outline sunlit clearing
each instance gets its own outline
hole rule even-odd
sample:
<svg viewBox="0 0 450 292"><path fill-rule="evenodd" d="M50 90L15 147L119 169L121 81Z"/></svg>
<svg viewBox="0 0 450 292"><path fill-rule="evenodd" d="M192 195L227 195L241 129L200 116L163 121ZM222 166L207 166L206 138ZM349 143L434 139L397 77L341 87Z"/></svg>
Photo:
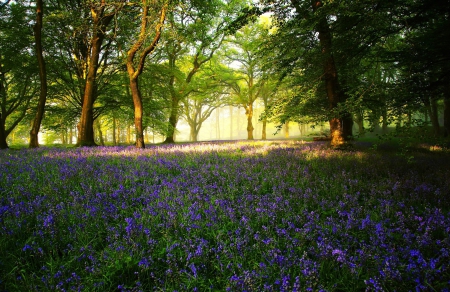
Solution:
<svg viewBox="0 0 450 292"><path fill-rule="evenodd" d="M271 151L283 149L289 149L297 151L310 151L313 149L317 150L322 148L322 144L311 142L288 140L260 140L254 141L237 141L215 142L203 142L183 144L167 144L154 146L154 145L149 146L145 149L139 149L132 146L123 147L119 146L109 147L82 147L69 150L55 150L42 149L37 151L43 151L43 156L53 158L60 158L109 157L138 157L145 156L172 155L183 154L181 155L192 154L223 153L234 156L265 156Z"/></svg>

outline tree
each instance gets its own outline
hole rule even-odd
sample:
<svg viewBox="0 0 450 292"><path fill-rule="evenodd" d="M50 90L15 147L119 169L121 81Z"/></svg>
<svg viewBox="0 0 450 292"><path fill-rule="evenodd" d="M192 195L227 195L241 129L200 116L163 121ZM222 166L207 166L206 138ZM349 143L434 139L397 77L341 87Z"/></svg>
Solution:
<svg viewBox="0 0 450 292"><path fill-rule="evenodd" d="M45 61L43 56L42 41L42 31L43 13L44 13L42 0L36 0L36 22L34 28L35 42L36 50L36 54L39 66L40 88L40 94L35 118L33 122L32 128L30 132L30 142L29 144L30 148L35 148L39 146L38 139L38 135L44 113L47 94L47 78Z"/></svg>
<svg viewBox="0 0 450 292"><path fill-rule="evenodd" d="M268 79L263 86L260 96L262 101L263 101L264 110L265 112L274 101L274 98L276 94L276 83L274 79L267 76ZM264 111L260 118L262 122L262 137L261 135L262 140L268 139L267 138L267 124L268 120L266 115Z"/></svg>
<svg viewBox="0 0 450 292"><path fill-rule="evenodd" d="M351 115L363 111L371 110L364 118L369 117L374 123L382 113L385 124L387 119L387 112L402 114L406 110L409 115L414 111L422 111L420 104L425 104L434 121L435 132L440 128L434 113L434 104L445 96L449 64L447 51L449 35L448 24L449 1L432 1L428 0L408 1L404 0L388 1L301 1L297 0L283 1L262 1L261 3L272 11L277 20L277 33L271 40L272 44L269 48L277 50L276 68L284 76L292 76L295 85L301 85L302 89L287 102L284 110L296 112L288 107L296 107L295 102L300 105L299 110L304 109L301 100L306 98L312 101L310 93L316 80L321 80L321 85L315 93L316 98L327 98L327 114L334 141L334 133L340 121L343 139L347 138L351 133ZM383 84L384 77L373 83L368 83L368 73L376 67L379 73L396 67L395 76ZM354 107L357 96L359 108ZM377 76L385 76L389 74L382 73ZM391 107L388 111L385 104Z"/></svg>
<svg viewBox="0 0 450 292"><path fill-rule="evenodd" d="M235 99L235 103L243 107L247 118L247 136L248 140L253 140L253 104L261 95L264 89L266 79L263 75L263 65L259 50L265 37L266 37L269 31L260 24L248 25L239 30L233 37L228 40L230 46L225 53L225 57L231 66L239 66L239 68L235 69L237 78L232 87Z"/></svg>
<svg viewBox="0 0 450 292"><path fill-rule="evenodd" d="M341 19L339 12L334 4L327 2L325 6L323 1L308 1L290 0L291 8L296 13L292 16L288 16L285 9L280 10L281 6L273 5L272 9L277 12L281 27L276 37L275 43L283 37L290 36L283 43L280 54L284 51L285 55L279 63L290 63L286 70L289 74L299 69L304 70L299 74L303 77L308 71L315 75L314 79L320 78L323 83L323 93L328 100L330 132L331 136L331 145L336 146L340 145L352 135L352 127L353 123L351 115L343 108L338 108L339 104L344 103L348 96L339 79L340 74L335 59L336 50L333 45L333 40L334 32L331 27L333 21L336 22ZM305 44L305 49L296 52L291 49L296 47L291 43L294 39L299 40ZM315 51L317 58L307 50ZM320 64L320 66L315 66L315 64ZM298 68L299 65L304 68ZM341 109L338 113L337 109Z"/></svg>
<svg viewBox="0 0 450 292"><path fill-rule="evenodd" d="M213 111L219 109L220 107L228 102L228 94L218 91L196 94L183 100L183 115L190 127L190 141L198 141L198 135L203 124L211 115Z"/></svg>
<svg viewBox="0 0 450 292"><path fill-rule="evenodd" d="M0 149L8 148L6 138L25 117L30 107L30 103L37 91L35 76L37 75L36 68L36 58L32 54L32 44L30 40L27 36L33 34L29 26L24 24L32 23L29 18L28 7L23 5L20 3L11 3L1 7L0 12L0 114Z"/></svg>
<svg viewBox="0 0 450 292"><path fill-rule="evenodd" d="M215 0L201 3L191 2L187 1L169 17L170 29L169 33L171 37L167 37L168 42L165 45L168 61L168 65L171 71L169 86L169 91L171 94L171 99L169 119L165 143L173 143L176 126L178 122L180 111L179 103L191 93L190 84L193 79L203 66L209 62L215 53L220 47L224 38L229 32L228 27L237 16L242 7L245 5L245 1L237 0L231 0L225 1ZM186 65L186 58L190 59L188 67L181 68L182 65ZM184 59L183 56L189 56Z"/></svg>
<svg viewBox="0 0 450 292"><path fill-rule="evenodd" d="M158 1L151 6L147 2L147 0L143 0L142 3L141 27L139 35L136 41L127 53L127 70L129 77L130 87L134 105L134 112L135 118L134 118L136 134L136 147L141 148L145 148L143 129L143 113L142 96L138 84L138 79L143 70L146 57L155 49L160 37L163 24L165 20L168 5L167 1ZM148 31L151 26L149 23L149 10L150 8L155 11L160 11L160 16L154 20L155 24L154 26L155 32L153 39L146 47L144 44L149 35ZM139 54L139 60L135 67L134 61L136 54Z"/></svg>
<svg viewBox="0 0 450 292"><path fill-rule="evenodd" d="M182 100L182 115L190 127L190 141L198 141L198 135L203 124L211 115L213 111L222 106L229 103L229 92L227 87L221 80L228 78L222 74L227 74L227 73L220 59L216 56L209 61L198 74L198 78L191 82L190 86L191 92L187 97Z"/></svg>
<svg viewBox="0 0 450 292"><path fill-rule="evenodd" d="M448 52L450 33L449 27L450 23L449 15L450 5L449 1L439 1L421 0L412 2L408 5L394 11L399 20L399 25L402 29L402 36L400 40L399 51L390 52L396 59L400 71L398 84L398 89L403 91L402 97L403 103L414 103L418 97L425 107L431 119L433 132L437 136L441 131L438 118L437 104L439 100L444 100L444 135L448 135L450 119L448 110L450 70L450 60Z"/></svg>
<svg viewBox="0 0 450 292"><path fill-rule="evenodd" d="M332 51L332 37L328 22L327 15L322 15L319 19L316 27L323 57L323 77L327 96L331 111L338 107L338 103L345 102L348 96L346 94L342 89L338 77L338 72ZM353 122L351 116L345 112L339 116L331 117L330 124L331 146L339 146L352 135L352 126ZM316 13L323 7L322 1L312 1L312 10ZM298 2L293 1L294 5L298 5Z"/></svg>
<svg viewBox="0 0 450 292"><path fill-rule="evenodd" d="M94 123L94 103L96 99L97 84L96 81L100 58L102 51L102 44L107 34L109 25L116 15L122 9L124 2L123 0L108 5L105 0L101 0L101 3L91 3L92 33L90 41L89 64L82 102L82 109L79 127L79 136L80 140L77 143L78 146L95 146L93 123Z"/></svg>

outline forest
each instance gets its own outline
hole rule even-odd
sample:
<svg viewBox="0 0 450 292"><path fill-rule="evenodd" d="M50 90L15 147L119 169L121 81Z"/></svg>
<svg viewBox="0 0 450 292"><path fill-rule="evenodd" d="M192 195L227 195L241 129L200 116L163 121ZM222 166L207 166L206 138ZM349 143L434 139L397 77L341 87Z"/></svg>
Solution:
<svg viewBox="0 0 450 292"><path fill-rule="evenodd" d="M115 0L0 0L0 291L268 291L450 291L450 53L450 1L446 0L252 0Z"/></svg>
<svg viewBox="0 0 450 292"><path fill-rule="evenodd" d="M405 0L391 1L246 1L242 0L216 1L80 1L3 1L0 7L0 148L7 148L9 144L27 144L32 148L45 143L75 144L79 146L130 144L142 149L156 137L159 142L173 143L177 134L183 141L197 141L203 125L210 124L218 133L222 127L222 135L203 135L201 140L230 138L259 139L271 138L277 128L297 124L300 135L313 131L329 138L334 146L372 132L382 134L402 129L425 138L448 136L449 128L449 5L448 1ZM244 132L239 136L239 126Z"/></svg>

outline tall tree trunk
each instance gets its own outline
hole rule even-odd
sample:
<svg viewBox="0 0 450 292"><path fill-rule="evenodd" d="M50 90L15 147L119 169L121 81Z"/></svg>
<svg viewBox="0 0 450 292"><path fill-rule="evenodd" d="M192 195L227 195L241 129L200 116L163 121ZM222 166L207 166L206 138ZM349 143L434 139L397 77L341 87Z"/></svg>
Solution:
<svg viewBox="0 0 450 292"><path fill-rule="evenodd" d="M43 11L43 0L36 0L36 12L37 16L36 21L34 28L36 47L36 51L39 68L40 86L40 93L39 100L36 113L30 134L30 139L29 148L35 148L39 147L38 139L38 135L45 110L45 106L47 94L47 85L46 68L45 61L43 57L42 42L42 33Z"/></svg>
<svg viewBox="0 0 450 292"><path fill-rule="evenodd" d="M155 48L160 39L162 26L165 20L167 8L167 3L163 4L159 21L155 28L155 35L151 43L146 47L142 49L142 47L146 39L148 32L147 30L148 26L148 17L149 7L146 0L142 0L143 11L141 18L141 25L138 40L133 45L127 53L127 71L129 75L131 92L134 105L134 120L135 124L136 140L135 144L137 148L145 148L145 145L143 129L143 106L141 93L138 84L138 79L143 70L146 58ZM134 59L138 51L141 51L136 69L134 65Z"/></svg>
<svg viewBox="0 0 450 292"><path fill-rule="evenodd" d="M131 144L131 127L129 124L127 127L127 144ZM144 140L144 136L142 134L142 141L145 142ZM143 133L143 130L142 131Z"/></svg>
<svg viewBox="0 0 450 292"><path fill-rule="evenodd" d="M197 128L197 125L194 125L190 127L190 141L195 142L199 141L198 140L198 136L199 132Z"/></svg>
<svg viewBox="0 0 450 292"><path fill-rule="evenodd" d="M438 117L437 103L436 99L432 98L424 98L423 100L426 110L427 111L430 118L433 133L437 136L438 134L439 136L440 128Z"/></svg>
<svg viewBox="0 0 450 292"><path fill-rule="evenodd" d="M6 141L7 136L6 135L5 124L5 120L6 119L2 118L2 114L0 111L0 149L7 149L8 147L8 145Z"/></svg>
<svg viewBox="0 0 450 292"><path fill-rule="evenodd" d="M358 135L360 136L364 136L365 132L364 123L364 113L360 111L358 111L356 115L356 123L358 126Z"/></svg>
<svg viewBox="0 0 450 292"><path fill-rule="evenodd" d="M371 122L373 126L372 126L374 131L377 132L379 132L380 128L380 117L378 113L374 112L372 118L371 117Z"/></svg>
<svg viewBox="0 0 450 292"><path fill-rule="evenodd" d="M251 103L247 105L245 109L245 113L247 117L247 139L249 140L254 140L253 133L254 128L252 123L253 113L253 104Z"/></svg>
<svg viewBox="0 0 450 292"><path fill-rule="evenodd" d="M142 98L138 83L138 77L134 78L130 78L130 84L131 94L133 98L134 110L134 125L136 133L136 144L135 144L137 148L145 148L144 133L144 128L142 122L142 118L144 115L144 109L142 103Z"/></svg>
<svg viewBox="0 0 450 292"><path fill-rule="evenodd" d="M117 138L117 145L121 145L120 144L122 140L121 133L121 127L120 120L116 120Z"/></svg>
<svg viewBox="0 0 450 292"><path fill-rule="evenodd" d="M217 133L216 137L219 141L220 139L220 110L218 107L216 110L216 133Z"/></svg>
<svg viewBox="0 0 450 292"><path fill-rule="evenodd" d="M80 145L81 137L81 133L80 128L81 130L81 125L79 121L76 126L77 132L76 130L77 140L76 145Z"/></svg>
<svg viewBox="0 0 450 292"><path fill-rule="evenodd" d="M134 107L134 120L136 136L136 142L135 144L137 148L145 148L145 144L143 132L143 108L142 99L138 84L138 78L134 79L134 80L130 78L130 87L133 99Z"/></svg>
<svg viewBox="0 0 450 292"><path fill-rule="evenodd" d="M116 120L117 119L113 118L113 126L112 133L113 145L117 145L116 132Z"/></svg>
<svg viewBox="0 0 450 292"><path fill-rule="evenodd" d="M238 111L237 115L236 132L236 139L241 139L240 136L240 120L241 116L239 112L239 108L240 109L238 106L237 111Z"/></svg>
<svg viewBox="0 0 450 292"><path fill-rule="evenodd" d="M290 136L289 131L289 121L286 121L284 126L284 130L285 138L289 138L290 137L289 134Z"/></svg>
<svg viewBox="0 0 450 292"><path fill-rule="evenodd" d="M103 134L101 129L101 125L100 121L96 120L95 125L96 129L97 127L98 136L100 144L100 145L105 146L105 142L103 138Z"/></svg>
<svg viewBox="0 0 450 292"><path fill-rule="evenodd" d="M96 146L94 138L94 134L93 125L94 121L93 110L93 105L95 100L95 96L96 78L99 58L101 50L101 46L103 37L99 36L99 33L96 33L92 41L93 45L91 55L90 62L83 99L83 104L81 116L80 121L80 141L78 142L78 146Z"/></svg>
<svg viewBox="0 0 450 292"><path fill-rule="evenodd" d="M430 116L433 128L433 132L437 137L440 133L440 128L438 114L437 101L435 98L431 98L431 114Z"/></svg>
<svg viewBox="0 0 450 292"><path fill-rule="evenodd" d="M444 133L443 133L445 137L449 137L450 135L450 81L450 77L446 77L447 81L445 86L444 95L444 126Z"/></svg>
<svg viewBox="0 0 450 292"><path fill-rule="evenodd" d="M329 106L331 111L335 110L338 106L339 103L344 102L347 98L346 94L341 90L338 78L338 73L332 53L332 37L327 19L323 16L318 25L318 36L321 47L324 60L323 69L324 67L324 76L325 88L328 99ZM352 129L353 123L351 115L346 112L344 112L330 119L331 146L338 146L342 144L352 136ZM312 9L315 11L323 5L321 0L312 0Z"/></svg>
<svg viewBox="0 0 450 292"><path fill-rule="evenodd" d="M230 123L230 141L233 137L233 117L232 119L233 115L233 107L231 106L229 106L230 118L229 117Z"/></svg>
<svg viewBox="0 0 450 292"><path fill-rule="evenodd" d="M388 117L387 110L385 109L383 109L382 116L382 132L383 134L387 134L388 130Z"/></svg>
<svg viewBox="0 0 450 292"><path fill-rule="evenodd" d="M64 130L62 130L61 133L61 139L62 145L65 145L67 141L66 140L66 134Z"/></svg>
<svg viewBox="0 0 450 292"><path fill-rule="evenodd" d="M262 140L266 140L267 139L266 134L267 130L266 132L267 124L267 120L265 117L262 122Z"/></svg>
<svg viewBox="0 0 450 292"><path fill-rule="evenodd" d="M82 101L82 111L80 121L80 139L77 143L77 146L95 146L93 123L94 123L93 107L96 97L96 85L97 73L102 46L103 41L109 24L116 14L117 11L104 15L106 4L105 0L102 0L100 4L95 7L91 7L91 13L93 22L92 27L91 49L89 61L89 67L86 79L86 84L84 89L84 93Z"/></svg>
<svg viewBox="0 0 450 292"><path fill-rule="evenodd" d="M164 143L174 143L175 141L175 137L174 139L177 124L178 122L178 112L179 100L175 94L173 94L172 97L172 103L168 126L167 131L167 135L165 140Z"/></svg>
<svg viewBox="0 0 450 292"><path fill-rule="evenodd" d="M73 128L74 127L70 126L69 133L69 137L68 141L69 139L68 144L71 145L72 145L73 141L72 142L73 138Z"/></svg>

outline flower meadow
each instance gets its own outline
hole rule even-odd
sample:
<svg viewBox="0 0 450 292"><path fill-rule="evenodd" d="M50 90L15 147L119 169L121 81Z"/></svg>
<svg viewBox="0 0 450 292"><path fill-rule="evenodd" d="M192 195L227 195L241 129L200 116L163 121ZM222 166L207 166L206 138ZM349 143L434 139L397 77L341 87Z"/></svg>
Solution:
<svg viewBox="0 0 450 292"><path fill-rule="evenodd" d="M412 159L386 151L362 150L331 150L319 142L283 141L225 142L149 146L144 150L131 147L107 147L64 149L44 148L0 151L0 291L440 291L450 291L450 155L445 152L417 152Z"/></svg>

